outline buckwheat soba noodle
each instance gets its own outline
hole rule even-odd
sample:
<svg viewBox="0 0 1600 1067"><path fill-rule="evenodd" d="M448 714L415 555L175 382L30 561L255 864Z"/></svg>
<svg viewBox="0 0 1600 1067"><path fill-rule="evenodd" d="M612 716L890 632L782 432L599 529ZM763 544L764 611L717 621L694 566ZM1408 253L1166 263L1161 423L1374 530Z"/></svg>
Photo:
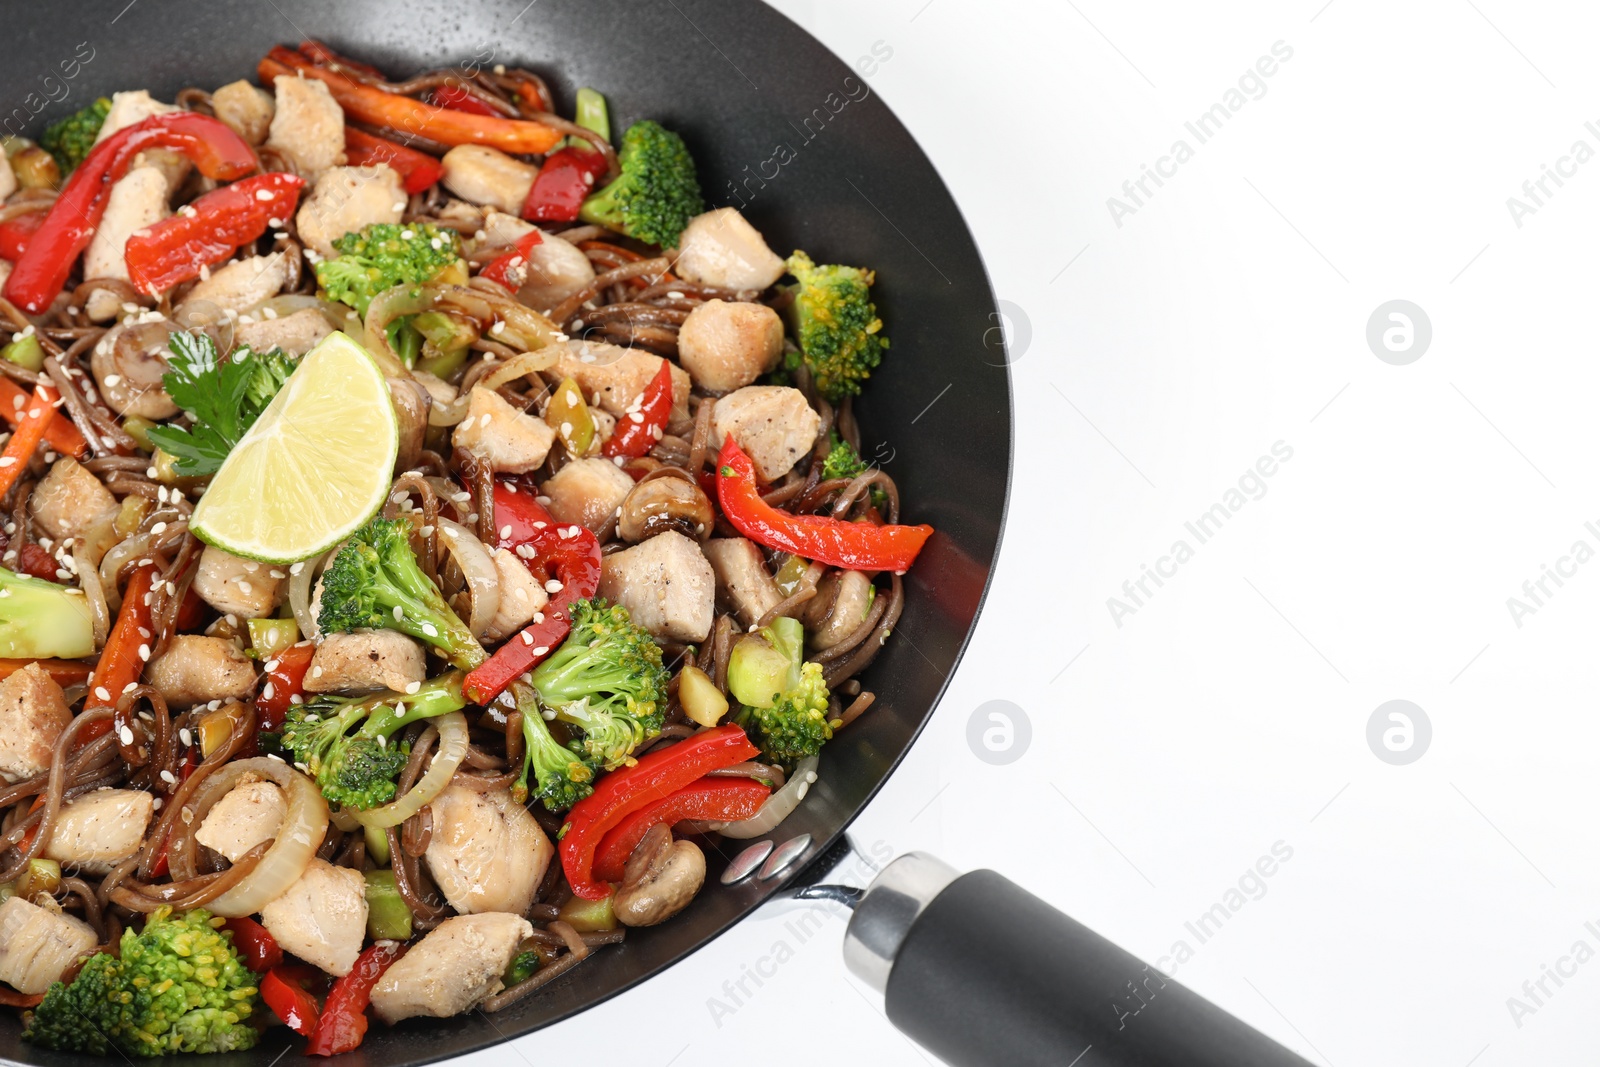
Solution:
<svg viewBox="0 0 1600 1067"><path fill-rule="evenodd" d="M170 104L131 88L59 119L35 141L7 138L0 176L0 413L8 427L0 468L0 1001L24 1013L25 1039L55 1049L127 1057L243 1049L281 1022L321 1056L357 1048L370 1022L504 1009L642 927L670 921L704 888L706 840L767 835L802 801L830 740L873 706L857 678L890 637L904 606L902 579L932 529L905 524L893 479L866 461L852 404L887 350L867 269L778 254L734 208L707 209L685 141L649 118L614 127L604 95L586 88L563 107L530 70L432 70L400 82L312 41L269 51L250 80L181 90Z"/></svg>

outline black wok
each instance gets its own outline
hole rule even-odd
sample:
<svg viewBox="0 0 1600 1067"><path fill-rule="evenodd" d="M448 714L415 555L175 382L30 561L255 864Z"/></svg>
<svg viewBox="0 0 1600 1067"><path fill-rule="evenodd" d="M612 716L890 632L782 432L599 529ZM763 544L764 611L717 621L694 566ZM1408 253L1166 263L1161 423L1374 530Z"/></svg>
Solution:
<svg viewBox="0 0 1600 1067"><path fill-rule="evenodd" d="M908 578L907 607L895 635L863 681L880 696L875 707L828 746L816 785L776 836L812 835L814 855L836 838L882 785L918 734L956 665L982 600L1000 536L1010 469L1011 413L1009 382L994 300L973 239L932 164L872 88L870 80L764 4L739 0L633 0L600 4L565 0L419 0L404 4L356 0L251 0L235 3L176 0L92 0L88 2L12 4L7 12L8 62L0 83L0 128L36 136L46 123L114 90L145 88L166 101L184 86L216 87L253 73L269 46L315 37L400 79L431 67L475 62L530 66L547 77L567 115L575 88L589 84L608 94L616 127L650 116L683 133L693 151L711 204L739 204L729 185L738 182L747 215L780 254L803 247L822 260L868 265L879 272L876 296L894 346L857 407L868 453L895 475L911 522L929 522L939 531ZM479 1016L375 1026L350 1062L414 1065L473 1051L582 1011L662 970L716 937L777 889L783 878L722 888L713 878L687 911L664 926L632 933L622 948L602 950L570 975L484 1023ZM34 1065L82 1062L23 1044L14 1012L0 1015L0 1057ZM252 1053L229 1056L229 1063L270 1065L291 1038L276 1027ZM714 876L735 850L708 858Z"/></svg>

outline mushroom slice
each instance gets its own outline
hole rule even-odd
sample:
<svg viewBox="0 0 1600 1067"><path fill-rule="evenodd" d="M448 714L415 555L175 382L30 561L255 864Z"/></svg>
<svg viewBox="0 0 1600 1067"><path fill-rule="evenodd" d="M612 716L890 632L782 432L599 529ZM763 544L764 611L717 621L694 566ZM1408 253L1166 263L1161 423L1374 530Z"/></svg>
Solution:
<svg viewBox="0 0 1600 1067"><path fill-rule="evenodd" d="M632 854L625 869L624 880L613 898L613 911L619 922L631 927L656 925L675 915L688 905L703 884L706 871L704 855L697 845L687 840L674 842L669 827L659 824L647 831Z"/></svg>

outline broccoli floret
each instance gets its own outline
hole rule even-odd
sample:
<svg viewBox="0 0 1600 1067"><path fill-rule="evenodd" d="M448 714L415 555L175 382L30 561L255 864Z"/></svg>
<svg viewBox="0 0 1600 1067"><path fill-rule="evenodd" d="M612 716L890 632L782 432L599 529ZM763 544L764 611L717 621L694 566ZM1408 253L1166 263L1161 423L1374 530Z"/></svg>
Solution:
<svg viewBox="0 0 1600 1067"><path fill-rule="evenodd" d="M861 385L879 364L890 342L881 334L882 324L868 292L876 277L871 270L837 265L815 265L803 251L797 251L787 260L788 271L798 280L789 312L792 327L801 352L788 356L789 369L797 369L801 361L808 366L817 389L833 403L860 393Z"/></svg>
<svg viewBox="0 0 1600 1067"><path fill-rule="evenodd" d="M111 99L102 97L77 112L50 125L40 138L40 145L54 157L64 179L88 155L111 107Z"/></svg>
<svg viewBox="0 0 1600 1067"><path fill-rule="evenodd" d="M743 636L729 655L728 688L742 706L735 718L766 757L790 771L804 757L815 755L832 735L832 726L828 720L829 694L820 664L803 661L804 630L799 621L781 616L767 627Z"/></svg>
<svg viewBox="0 0 1600 1067"><path fill-rule="evenodd" d="M564 812L592 793L595 770L578 751L563 745L554 738L543 716L537 693L528 685L519 681L512 684L511 691L521 714L525 748L523 769L513 788L513 796L521 803L530 798L540 800L553 812ZM530 786L530 771L534 780Z"/></svg>
<svg viewBox="0 0 1600 1067"><path fill-rule="evenodd" d="M865 471L869 466L860 456L856 449L836 434L833 434L831 447L824 461L822 472L822 479L853 479Z"/></svg>
<svg viewBox="0 0 1600 1067"><path fill-rule="evenodd" d="M409 747L391 740L397 731L409 723L457 711L465 706L461 673L453 671L422 684L416 693L383 692L351 698L323 696L290 708L278 742L316 781L324 797L344 807L367 810L389 802L396 794L398 777L408 761Z"/></svg>
<svg viewBox="0 0 1600 1067"><path fill-rule="evenodd" d="M455 666L470 671L486 658L484 650L446 602L435 584L421 570L408 540L411 527L407 521L375 518L350 537L323 575L319 626L325 634L363 628L385 628L397 630L436 648Z"/></svg>
<svg viewBox="0 0 1600 1067"><path fill-rule="evenodd" d="M329 298L349 305L364 317L371 302L379 293L399 285L427 282L455 262L459 255L458 237L454 231L427 223L374 223L355 233L346 234L332 243L340 255L316 264L317 280Z"/></svg>
<svg viewBox="0 0 1600 1067"><path fill-rule="evenodd" d="M244 389L244 399L251 409L257 412L263 411L284 384L298 364L277 345L263 352L256 352L248 346L241 346L233 350L228 362L250 366L251 372Z"/></svg>
<svg viewBox="0 0 1600 1067"><path fill-rule="evenodd" d="M92 613L86 596L80 591L0 567L0 657L26 659L58 657L72 659L92 655L95 648Z"/></svg>
<svg viewBox="0 0 1600 1067"><path fill-rule="evenodd" d="M662 664L661 650L646 630L632 623L626 608L596 598L575 601L571 609L572 628L564 644L532 673L531 682L544 706L554 709L559 719L582 730L581 748L589 760L609 770L623 764L638 745L659 733L664 719L668 673Z"/></svg>
<svg viewBox="0 0 1600 1067"><path fill-rule="evenodd" d="M54 983L29 1021L23 1038L50 1049L103 1055L112 1048L128 1056L153 1057L178 1052L240 1051L255 1046L259 1032L247 1022L255 1008L257 992L253 977L235 952L221 919L200 908L174 916L165 906L151 913L141 933L124 930L119 957L101 953L88 960L71 984Z"/></svg>
<svg viewBox="0 0 1600 1067"><path fill-rule="evenodd" d="M587 198L580 209L580 218L589 223L603 225L637 239L661 247L675 247L682 232L692 218L705 210L693 161L681 137L650 120L635 123L624 133L619 158L621 176Z"/></svg>

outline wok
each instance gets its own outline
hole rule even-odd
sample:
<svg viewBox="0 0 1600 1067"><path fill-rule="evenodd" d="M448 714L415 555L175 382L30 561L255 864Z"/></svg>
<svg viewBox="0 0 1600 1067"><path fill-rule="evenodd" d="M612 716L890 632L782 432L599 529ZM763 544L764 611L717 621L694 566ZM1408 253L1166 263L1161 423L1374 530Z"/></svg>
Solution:
<svg viewBox="0 0 1600 1067"><path fill-rule="evenodd" d="M403 4L358 0L269 0L245 4L164 0L88 0L79 4L14 4L6 17L11 58L0 81L0 127L37 136L45 124L115 90L145 88L164 101L188 85L212 89L253 73L270 45L315 37L398 78L453 63L526 65L547 77L566 115L578 86L595 86L610 99L614 130L647 116L683 133L697 159L709 203L739 205L779 254L803 247L820 260L867 265L879 273L875 294L894 346L857 405L867 453L897 478L909 521L931 523L938 532L908 576L907 608L896 632L862 682L879 695L876 707L830 742L810 795L774 835L781 841L809 832L813 857L834 841L881 786L917 736L956 666L979 609L1000 537L1010 471L1011 393L993 296L973 239L933 165L870 85L867 63L854 70L779 13L747 0L628 0L600 5L572 0L419 0ZM785 877L721 887L714 877L745 842L731 842L707 858L713 878L687 911L661 927L632 932L622 947L602 950L571 974L495 1017L493 1028L475 1016L373 1027L352 1063L405 1066L460 1055L553 1023L628 989L708 943L778 890ZM0 1057L31 1065L80 1063L23 1043L14 1012L0 1016ZM291 1036L279 1026L252 1052L228 1057L231 1064L276 1062Z"/></svg>

